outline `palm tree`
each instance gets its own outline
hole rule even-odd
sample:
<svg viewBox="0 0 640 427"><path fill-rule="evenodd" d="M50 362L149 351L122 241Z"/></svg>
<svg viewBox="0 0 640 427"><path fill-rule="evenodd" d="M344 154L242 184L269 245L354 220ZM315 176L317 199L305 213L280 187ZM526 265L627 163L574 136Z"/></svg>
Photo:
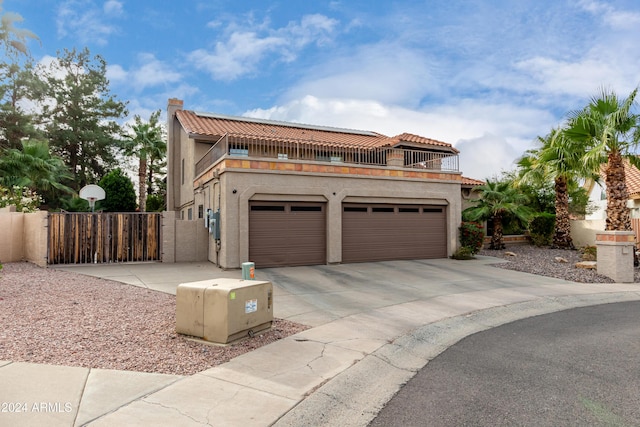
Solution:
<svg viewBox="0 0 640 427"><path fill-rule="evenodd" d="M585 143L587 151L584 158L588 167L595 173L599 170L602 164L607 164L604 170L607 198L607 207L606 230L625 231L632 231L629 211L627 207L628 193L625 180L625 169L623 159L627 159L633 166L640 167L640 162L638 158L633 152L640 139L640 133L638 129L640 116L631 112L638 91L637 87L626 99L619 99L616 94L603 88L597 96L592 97L590 103L582 110L575 112L570 115L568 127L564 132L567 137L579 143Z"/></svg>
<svg viewBox="0 0 640 427"><path fill-rule="evenodd" d="M139 208L143 213L146 209L148 164L151 161L163 158L166 153L166 143L162 134L162 129L158 121L160 113L160 109L152 113L148 122L144 123L138 115L134 116L135 124L131 126L133 135L124 142L123 147L126 155L136 155L139 159L138 176L139 174Z"/></svg>
<svg viewBox="0 0 640 427"><path fill-rule="evenodd" d="M546 137L538 137L541 147L527 152L518 162L520 175L516 181L516 186L523 183L530 184L542 184L553 180L555 195L555 212L556 216L553 240L553 247L567 249L574 249L571 233L569 202L569 187L576 184L578 179L593 175L583 160L584 154L584 145L578 141L567 138L562 129L553 129Z"/></svg>
<svg viewBox="0 0 640 427"><path fill-rule="evenodd" d="M475 191L479 192L479 198L472 201L475 205L465 210L464 215L467 220L475 221L492 220L493 232L490 244L490 249L504 249L502 220L507 215L512 215L519 219L526 221L530 218L532 212L525 204L527 200L526 196L512 186L509 181L494 181L489 180L483 185L476 187Z"/></svg>
<svg viewBox="0 0 640 427"><path fill-rule="evenodd" d="M48 143L44 141L33 140L22 142L22 149L7 149L0 157L0 184L6 187L11 188L15 186L28 188L41 194L58 192L73 193L72 189L63 184L64 180L72 179L73 177L61 158L51 154Z"/></svg>

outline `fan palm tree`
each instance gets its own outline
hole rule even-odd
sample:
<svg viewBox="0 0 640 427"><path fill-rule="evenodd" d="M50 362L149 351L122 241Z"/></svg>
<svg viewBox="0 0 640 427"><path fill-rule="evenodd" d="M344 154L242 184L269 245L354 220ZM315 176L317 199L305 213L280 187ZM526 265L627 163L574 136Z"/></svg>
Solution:
<svg viewBox="0 0 640 427"><path fill-rule="evenodd" d="M593 173L584 163L584 144L578 141L567 138L562 129L554 129L544 137L538 137L538 142L542 144L539 149L530 150L518 161L520 175L516 181L516 185L523 183L529 184L542 183L553 181L555 194L555 211L556 217L553 241L553 247L568 249L574 249L571 233L569 202L569 187L576 184L578 179L586 177L592 177Z"/></svg>
<svg viewBox="0 0 640 427"><path fill-rule="evenodd" d="M22 149L7 149L0 157L0 184L6 187L11 188L15 186L28 188L41 194L50 193L57 191L68 193L73 193L72 189L63 184L64 180L72 179L73 177L61 158L51 154L47 141L30 140L32 141L22 141Z"/></svg>
<svg viewBox="0 0 640 427"><path fill-rule="evenodd" d="M160 109L152 114L148 122L144 123L138 115L134 116L135 124L131 126L133 133L131 137L124 141L123 147L126 155L136 155L139 160L138 172L139 178L139 208L143 213L146 209L147 188L147 178L149 161L161 159L166 155L166 142L163 137L162 129L158 121L160 113Z"/></svg>
<svg viewBox="0 0 640 427"><path fill-rule="evenodd" d="M472 221L476 221L491 220L493 227L493 232L490 243L490 249L504 249L502 220L507 215L512 215L524 221L528 221L532 213L530 209L526 206L527 198L507 181L494 181L489 180L483 185L476 187L475 191L479 192L479 198L472 201L475 206L468 208L464 211L465 218Z"/></svg>
<svg viewBox="0 0 640 427"><path fill-rule="evenodd" d="M607 207L606 230L625 231L632 231L629 211L627 207L628 194L625 178L625 168L623 159L627 159L633 166L640 167L640 162L634 151L640 141L640 133L638 129L640 116L632 112L638 89L633 90L627 98L621 100L613 91L608 91L603 88L598 95L592 97L590 102L584 109L571 114L565 134L570 139L586 145L585 163L595 173L599 170L602 164L607 164L604 170L607 199Z"/></svg>

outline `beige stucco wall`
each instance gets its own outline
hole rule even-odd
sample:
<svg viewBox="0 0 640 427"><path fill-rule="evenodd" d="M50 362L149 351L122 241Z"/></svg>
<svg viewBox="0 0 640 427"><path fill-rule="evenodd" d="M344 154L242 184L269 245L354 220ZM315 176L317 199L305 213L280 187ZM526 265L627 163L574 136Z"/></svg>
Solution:
<svg viewBox="0 0 640 427"><path fill-rule="evenodd" d="M605 230L606 220L604 219L594 219L590 220L571 220L571 236L575 247L591 246L595 245L596 239L596 232Z"/></svg>
<svg viewBox="0 0 640 427"><path fill-rule="evenodd" d="M0 215L0 262L15 262L23 260L24 252L24 244L23 240L24 234L24 214L16 212L2 212Z"/></svg>
<svg viewBox="0 0 640 427"><path fill-rule="evenodd" d="M163 242L162 251L162 262L170 263L177 262L200 262L208 260L208 233L201 220L181 220L176 218L176 212L168 212L163 212L163 219L162 238Z"/></svg>
<svg viewBox="0 0 640 427"><path fill-rule="evenodd" d="M18 212L10 212L6 210L0 213L0 262L10 262L29 261L41 266L46 266L47 262L47 211L41 211L27 214Z"/></svg>
<svg viewBox="0 0 640 427"><path fill-rule="evenodd" d="M452 174L452 181L424 180L402 178L324 174L304 174L297 172L270 171L255 169L231 170L227 169L220 174L219 183L222 193L220 200L221 220L221 244L218 263L222 268L239 268L242 262L249 261L249 202L253 200L322 201L327 203L327 262L338 263L342 261L342 202L428 204L446 206L448 230L447 252L450 256L457 247L457 233L461 212L460 184L456 175ZM213 196L216 191L210 191L212 209L217 209L217 201ZM212 180L204 186L212 186L218 180ZM209 251L209 260L216 262ZM210 239L210 247L215 247L214 241Z"/></svg>
<svg viewBox="0 0 640 427"><path fill-rule="evenodd" d="M44 211L39 211L32 213L24 214L24 258L29 261L43 267L47 266L48 212Z"/></svg>

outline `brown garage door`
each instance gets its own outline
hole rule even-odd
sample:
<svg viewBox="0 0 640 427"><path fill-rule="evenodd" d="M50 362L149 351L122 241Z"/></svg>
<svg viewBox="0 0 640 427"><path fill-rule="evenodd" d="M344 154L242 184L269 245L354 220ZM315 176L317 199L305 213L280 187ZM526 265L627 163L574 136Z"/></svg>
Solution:
<svg viewBox="0 0 640 427"><path fill-rule="evenodd" d="M343 204L342 223L342 262L356 262L411 259L447 258L445 206L413 205L359 204Z"/></svg>
<svg viewBox="0 0 640 427"><path fill-rule="evenodd" d="M249 220L249 256L251 261L261 268L267 267L309 265L326 264L326 232L325 205L321 203L299 202L251 202Z"/></svg>

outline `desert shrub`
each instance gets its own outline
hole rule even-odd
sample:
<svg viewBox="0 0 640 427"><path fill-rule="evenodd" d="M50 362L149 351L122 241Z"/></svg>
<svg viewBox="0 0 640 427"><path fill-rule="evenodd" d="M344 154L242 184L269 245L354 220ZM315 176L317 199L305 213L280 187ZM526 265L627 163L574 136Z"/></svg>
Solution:
<svg viewBox="0 0 640 427"><path fill-rule="evenodd" d="M463 221L459 229L459 240L462 247L470 250L472 255L477 253L483 246L485 234L482 226L479 222Z"/></svg>
<svg viewBox="0 0 640 427"><path fill-rule="evenodd" d="M596 261L597 259L597 247L595 246L586 246L581 249L582 255L582 260L587 261Z"/></svg>
<svg viewBox="0 0 640 427"><path fill-rule="evenodd" d="M452 259L461 260L466 260L475 259L474 255L475 253L470 247L462 246L457 251L453 253L451 257Z"/></svg>
<svg viewBox="0 0 640 427"><path fill-rule="evenodd" d="M548 213L540 213L532 219L529 225L529 232L532 242L537 246L546 246L552 243L555 225L555 215Z"/></svg>

